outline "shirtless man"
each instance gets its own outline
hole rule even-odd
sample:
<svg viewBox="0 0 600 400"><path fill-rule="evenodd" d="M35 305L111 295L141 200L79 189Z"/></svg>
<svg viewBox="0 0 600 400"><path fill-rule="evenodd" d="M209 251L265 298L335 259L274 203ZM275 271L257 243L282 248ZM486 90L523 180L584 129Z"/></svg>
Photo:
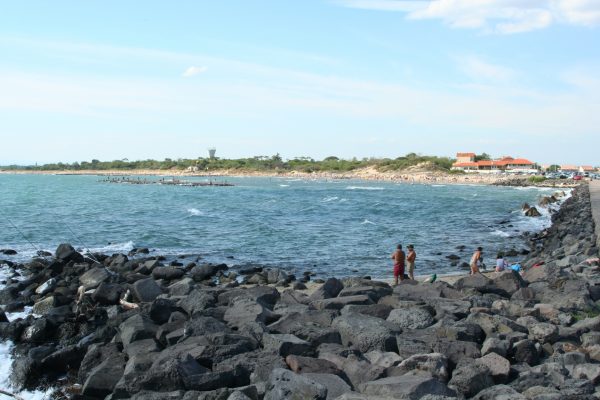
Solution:
<svg viewBox="0 0 600 400"><path fill-rule="evenodd" d="M473 275L477 273L479 273L479 266L481 262L482 254L482 247L478 247L477 249L472 256L471 260L470 261L470 266L471 270L470 274Z"/></svg>
<svg viewBox="0 0 600 400"><path fill-rule="evenodd" d="M404 281L405 254L402 249L402 245L398 243L396 251L390 256L394 261L394 286L398 285L398 280L400 277L400 281Z"/></svg>
<svg viewBox="0 0 600 400"><path fill-rule="evenodd" d="M411 280L414 280L414 271L415 265L416 253L414 250L414 246L411 244L407 246L408 250L408 253L406 258L408 270L408 275Z"/></svg>

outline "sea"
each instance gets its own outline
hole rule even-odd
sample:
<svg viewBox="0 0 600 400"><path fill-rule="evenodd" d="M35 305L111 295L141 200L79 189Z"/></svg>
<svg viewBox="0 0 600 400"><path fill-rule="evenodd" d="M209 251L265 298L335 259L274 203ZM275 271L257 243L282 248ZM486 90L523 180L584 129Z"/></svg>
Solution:
<svg viewBox="0 0 600 400"><path fill-rule="evenodd" d="M468 261L476 246L484 247L484 261L492 267L497 252L527 248L524 232L537 232L551 225L551 210L540 208L542 217L534 218L523 216L522 203L536 204L541 196L552 194L554 189L531 187L499 187L479 185L431 185L354 180L308 179L284 177L192 177L185 180L198 183L228 183L234 186L199 186L152 184L110 183L102 176L64 175L0 175L0 249L16 249L17 255L0 255L0 288L10 271L1 261L26 262L40 250L53 252L59 243L70 243L83 252L127 253L136 248L148 248L151 255L160 255L183 262L225 263L234 270L255 266L282 268L299 276L308 270L318 277L368 276L389 279L392 274L391 254L398 244L413 244L417 253L416 275L467 273L458 264ZM0 389L8 388L11 342L0 343ZM28 399L43 399L48 392L22 392L21 396ZM145 176L130 179L152 182L172 178ZM7 315L12 320L26 315L29 311ZM453 262L448 255L457 255L461 259ZM518 263L520 255L508 260Z"/></svg>

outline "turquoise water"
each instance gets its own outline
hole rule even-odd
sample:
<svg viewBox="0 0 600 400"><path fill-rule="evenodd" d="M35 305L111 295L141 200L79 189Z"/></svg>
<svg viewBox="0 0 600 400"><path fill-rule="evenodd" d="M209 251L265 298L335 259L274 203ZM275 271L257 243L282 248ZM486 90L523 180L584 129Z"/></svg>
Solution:
<svg viewBox="0 0 600 400"><path fill-rule="evenodd" d="M231 266L254 264L282 267L298 272L310 270L322 276L367 274L376 277L389 277L391 269L390 255L397 243L414 244L418 255L417 274L460 272L444 257L454 252L467 262L473 248L482 245L490 263L497 250L526 247L521 232L538 230L550 224L547 214L539 219L524 218L519 210L523 202L533 203L548 190L481 186L414 185L352 180L307 180L283 178L226 178L235 187L194 187L116 184L104 183L96 176L0 175L0 248L14 248L20 254L0 258L23 260L35 254L35 248L53 251L60 242L69 242L78 247L107 253L126 252L135 247L149 247L153 254L174 255L181 254L198 255L209 262L224 262ZM455 248L460 245L468 247L462 254ZM32 244L25 240L14 224Z"/></svg>

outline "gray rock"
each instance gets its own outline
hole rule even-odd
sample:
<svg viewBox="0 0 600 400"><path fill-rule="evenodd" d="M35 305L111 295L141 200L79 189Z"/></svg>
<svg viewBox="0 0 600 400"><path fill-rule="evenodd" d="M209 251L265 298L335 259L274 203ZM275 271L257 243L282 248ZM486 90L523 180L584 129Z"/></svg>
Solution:
<svg viewBox="0 0 600 400"><path fill-rule="evenodd" d="M394 352L384 352L377 350L364 353L364 357L369 360L371 364L377 365L386 368L392 367L397 365L403 361L403 358Z"/></svg>
<svg viewBox="0 0 600 400"><path fill-rule="evenodd" d="M33 313L39 315L45 315L56 306L58 302L57 301L56 297L52 296L49 296L35 303L32 310Z"/></svg>
<svg viewBox="0 0 600 400"><path fill-rule="evenodd" d="M56 287L57 281L55 278L51 278L36 288L35 293L36 293L43 296L51 291Z"/></svg>
<svg viewBox="0 0 600 400"><path fill-rule="evenodd" d="M122 286L118 284L113 284L102 282L95 290L92 295L92 299L96 302L102 305L118 305L122 294L124 290Z"/></svg>
<svg viewBox="0 0 600 400"><path fill-rule="evenodd" d="M427 395L454 396L454 392L441 382L430 375L423 372L412 371L404 375L386 378L368 382L361 385L361 392L368 395L380 396L391 399L420 399Z"/></svg>
<svg viewBox="0 0 600 400"><path fill-rule="evenodd" d="M277 368L271 372L267 386L264 400L283 400L287 399L292 400L298 399L317 400L325 400L327 397L327 388L321 384L304 376L296 374L288 370Z"/></svg>
<svg viewBox="0 0 600 400"><path fill-rule="evenodd" d="M114 356L105 360L91 371L84 384L83 383L82 394L89 397L103 398L111 393L122 376L124 371L125 361L124 356Z"/></svg>
<svg viewBox="0 0 600 400"><path fill-rule="evenodd" d="M482 346L481 350L481 354L484 355L491 353L495 353L503 357L507 357L506 356L510 347L510 343L506 340L501 339L493 337L490 337L485 340Z"/></svg>
<svg viewBox="0 0 600 400"><path fill-rule="evenodd" d="M472 400L527 400L527 397L521 394L509 386L503 385L496 385L483 390L478 393Z"/></svg>
<svg viewBox="0 0 600 400"><path fill-rule="evenodd" d="M280 356L285 357L291 354L303 356L310 356L314 351L310 343L300 339L294 335L286 334L264 334L262 339L265 350L274 352L275 354L279 354Z"/></svg>
<svg viewBox="0 0 600 400"><path fill-rule="evenodd" d="M192 316L202 311L215 305L216 301L214 293L197 289L193 289L180 303L180 307L190 316Z"/></svg>
<svg viewBox="0 0 600 400"><path fill-rule="evenodd" d="M89 270L85 273L79 277L80 284L84 286L85 290L93 289L99 286L103 282L104 282L110 278L110 273L103 267L97 267Z"/></svg>
<svg viewBox="0 0 600 400"><path fill-rule="evenodd" d="M203 264L205 265L197 266L193 267L190 273L193 279L198 282L208 279L215 275L220 271L224 271L228 269L227 265L223 264Z"/></svg>
<svg viewBox="0 0 600 400"><path fill-rule="evenodd" d="M333 363L346 374L347 377L354 388L359 387L361 383L379 379L385 376L386 369L381 366L373 365L365 358L359 355L353 354L348 354L347 358L332 353L320 352L319 357Z"/></svg>
<svg viewBox="0 0 600 400"><path fill-rule="evenodd" d="M168 287L168 291L171 296L187 296L193 289L195 285L194 281L190 278L186 277L174 283L173 283Z"/></svg>
<svg viewBox="0 0 600 400"><path fill-rule="evenodd" d="M366 295L358 295L352 296L330 298L312 301L311 304L315 309L320 310L332 309L333 310L340 310L345 307L349 305L370 305L374 303L370 297Z"/></svg>
<svg viewBox="0 0 600 400"><path fill-rule="evenodd" d="M527 333L528 332L526 328L505 317L477 312L470 314L467 318L467 322L476 324L481 327L488 337L497 334L506 334L514 331Z"/></svg>
<svg viewBox="0 0 600 400"><path fill-rule="evenodd" d="M310 297L311 301L327 299L333 298L337 297L344 287L343 283L339 280L335 278L330 278L316 290L313 293Z"/></svg>
<svg viewBox="0 0 600 400"><path fill-rule="evenodd" d="M150 278L146 278L134 282L131 286L132 293L135 299L139 302L150 302L156 299L162 292L160 288L157 284L154 279Z"/></svg>
<svg viewBox="0 0 600 400"><path fill-rule="evenodd" d="M464 341L455 341L439 340L432 343L432 351L439 353L444 354L452 364L458 364L459 361L465 359L475 359L481 357L479 346L476 343Z"/></svg>
<svg viewBox="0 0 600 400"><path fill-rule="evenodd" d="M365 295L371 298L375 303L381 298L388 295L391 295L393 291L390 286L353 286L351 287L345 287L338 295L338 297L354 296L359 295Z"/></svg>
<svg viewBox="0 0 600 400"><path fill-rule="evenodd" d="M327 399L335 399L344 394L352 391L351 387L341 378L337 375L332 374L316 373L304 373L303 376L309 379L322 385L327 388Z"/></svg>
<svg viewBox="0 0 600 400"><path fill-rule="evenodd" d="M581 339L582 347L586 348L589 347L596 345L600 345L600 332L590 332L582 335L581 334Z"/></svg>
<svg viewBox="0 0 600 400"><path fill-rule="evenodd" d="M448 386L467 397L472 397L484 389L494 385L489 369L483 364L471 359L462 359L457 365L453 373Z"/></svg>
<svg viewBox="0 0 600 400"><path fill-rule="evenodd" d="M223 318L231 326L239 328L247 323L258 322L268 324L273 322L279 319L280 315L274 313L259 302L250 298L241 297L233 300L231 306L227 309Z"/></svg>
<svg viewBox="0 0 600 400"><path fill-rule="evenodd" d="M505 358L495 353L490 353L476 360L478 362L486 366L489 370L493 380L497 383L505 382L509 375L510 369L510 362Z"/></svg>
<svg viewBox="0 0 600 400"><path fill-rule="evenodd" d="M514 344L512 349L513 353L513 357L517 363L526 363L530 365L534 365L538 363L539 359L539 353L533 341L526 339L527 340L522 340Z"/></svg>
<svg viewBox="0 0 600 400"><path fill-rule="evenodd" d="M177 267L171 266L166 266L164 267L157 267L152 270L152 275L154 279L173 280L181 278L186 272L182 269Z"/></svg>
<svg viewBox="0 0 600 400"><path fill-rule="evenodd" d="M493 278L492 281L494 285L508 293L510 295L512 295L522 288L526 287L527 284L520 275L520 274L512 270L508 270L501 273Z"/></svg>
<svg viewBox="0 0 600 400"><path fill-rule="evenodd" d="M533 338L541 343L553 343L557 340L559 331L555 325L547 323L534 323L528 327L529 329L529 333Z"/></svg>
<svg viewBox="0 0 600 400"><path fill-rule="evenodd" d="M386 320L393 308L389 305L383 304L374 304L370 305L348 305L341 309L341 313L344 314L351 313L368 315Z"/></svg>
<svg viewBox="0 0 600 400"><path fill-rule="evenodd" d="M122 342L126 346L135 341L145 339L150 339L154 338L157 332L158 328L151 320L139 314L136 314L123 322L119 325L119 329Z"/></svg>
<svg viewBox="0 0 600 400"><path fill-rule="evenodd" d="M366 352L374 350L389 351L397 351L396 336L401 332L400 328L393 324L375 317L353 314L347 314L340 316L333 321L332 327L340 332L342 343L346 346L352 346L361 351Z"/></svg>
<svg viewBox="0 0 600 400"><path fill-rule="evenodd" d="M394 323L404 329L422 329L431 326L434 322L431 308L427 307L412 307L414 308L398 309L393 309L387 319L388 322Z"/></svg>
<svg viewBox="0 0 600 400"><path fill-rule="evenodd" d="M410 371L416 370L426 372L435 378L443 382L447 382L449 378L449 372L448 359L445 355L438 353L430 353L428 354L418 354L410 357L403 361L396 367L392 368L388 368L388 375L393 376L402 375Z"/></svg>

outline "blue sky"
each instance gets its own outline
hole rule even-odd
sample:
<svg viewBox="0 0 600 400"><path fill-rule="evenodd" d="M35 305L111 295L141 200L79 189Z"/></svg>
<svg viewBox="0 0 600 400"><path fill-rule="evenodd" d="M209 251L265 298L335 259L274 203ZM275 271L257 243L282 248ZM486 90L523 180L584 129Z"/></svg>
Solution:
<svg viewBox="0 0 600 400"><path fill-rule="evenodd" d="M218 157L233 158L280 153L284 157L396 157L411 152L449 156L461 151L525 157L540 163L600 164L597 154L600 141L600 0L451 0L417 1L387 0L125 1L55 1L5 2L0 17L0 165L92 160L205 157L207 147L216 147Z"/></svg>

